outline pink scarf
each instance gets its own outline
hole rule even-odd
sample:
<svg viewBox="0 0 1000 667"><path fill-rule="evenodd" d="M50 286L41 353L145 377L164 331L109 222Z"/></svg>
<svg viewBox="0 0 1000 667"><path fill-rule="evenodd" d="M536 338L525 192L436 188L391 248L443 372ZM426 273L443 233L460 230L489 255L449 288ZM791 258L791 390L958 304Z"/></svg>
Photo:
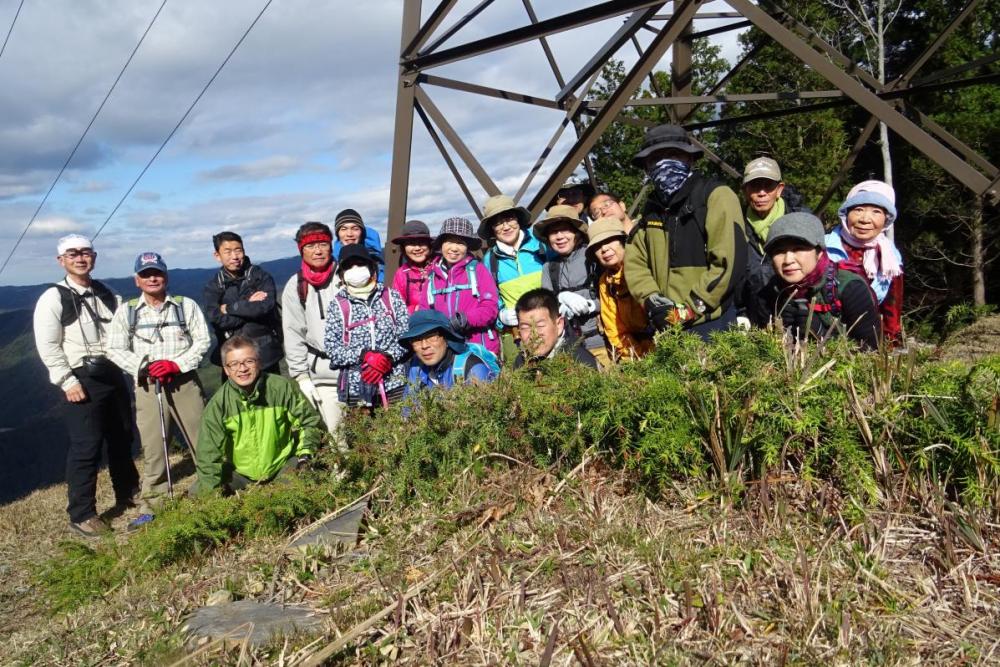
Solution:
<svg viewBox="0 0 1000 667"><path fill-rule="evenodd" d="M334 269L335 263L331 261L326 269L318 271L311 267L303 260L301 264L301 274L306 282L315 287L320 288L326 285L329 281Z"/></svg>
<svg viewBox="0 0 1000 667"><path fill-rule="evenodd" d="M875 238L869 241L862 241L854 237L847 229L846 224L841 224L839 232L842 239L851 246L864 249L863 266L867 276L871 279L875 279L881 270L882 276L891 281L903 273L894 245L884 232L880 232Z"/></svg>

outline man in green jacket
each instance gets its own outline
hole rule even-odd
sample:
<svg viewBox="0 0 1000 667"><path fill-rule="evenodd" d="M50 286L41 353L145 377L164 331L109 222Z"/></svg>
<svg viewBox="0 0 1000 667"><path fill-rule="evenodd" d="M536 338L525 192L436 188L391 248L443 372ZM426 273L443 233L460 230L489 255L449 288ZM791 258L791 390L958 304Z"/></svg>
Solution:
<svg viewBox="0 0 1000 667"><path fill-rule="evenodd" d="M210 400L205 408L199 436L196 462L198 481L194 493L207 493L220 488L226 491L240 490L251 484L268 482L282 473L308 466L314 451L319 445L323 428L319 414L292 381L278 375L260 372L257 344L246 336L234 335L223 344L221 351L224 372L228 379Z"/></svg>
<svg viewBox="0 0 1000 667"><path fill-rule="evenodd" d="M734 298L741 290L746 266L746 241L743 215L738 197L732 189L693 170L692 165L703 153L680 126L660 125L649 130L632 163L646 171L654 188L644 208L642 219L627 246L625 262L625 278L632 296L645 306L650 321L658 330L677 325L706 339L711 332L727 328L736 321Z"/></svg>

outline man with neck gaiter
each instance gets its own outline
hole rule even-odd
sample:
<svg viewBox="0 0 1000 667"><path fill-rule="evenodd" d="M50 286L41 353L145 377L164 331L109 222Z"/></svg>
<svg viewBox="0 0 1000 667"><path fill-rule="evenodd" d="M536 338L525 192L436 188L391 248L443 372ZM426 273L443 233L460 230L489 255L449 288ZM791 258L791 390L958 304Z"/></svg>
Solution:
<svg viewBox="0 0 1000 667"><path fill-rule="evenodd" d="M319 411L328 431L334 433L341 420L343 406L338 397L339 371L332 369L323 342L328 308L341 286L332 254L333 234L328 226L320 222L305 222L296 233L295 240L302 259L300 269L285 285L281 296L284 351L290 377L296 381L303 394Z"/></svg>
<svg viewBox="0 0 1000 667"><path fill-rule="evenodd" d="M209 358L212 363L221 367L220 348L225 341L236 334L251 338L257 344L262 371L278 373L282 350L280 336L281 324L277 305L276 290L273 277L259 266L253 265L245 253L242 239L236 232L224 231L213 236L214 257L222 267L204 286L203 299L207 318L215 336L216 344Z"/></svg>
<svg viewBox="0 0 1000 667"><path fill-rule="evenodd" d="M742 286L746 265L746 241L743 216L738 197L732 189L694 170L693 163L703 154L682 128L674 125L662 125L649 129L632 163L645 170L654 188L644 208L642 219L628 244L625 262L625 279L634 298L645 306L650 321L659 331L676 325L707 340L710 332L726 329L737 320L734 298Z"/></svg>

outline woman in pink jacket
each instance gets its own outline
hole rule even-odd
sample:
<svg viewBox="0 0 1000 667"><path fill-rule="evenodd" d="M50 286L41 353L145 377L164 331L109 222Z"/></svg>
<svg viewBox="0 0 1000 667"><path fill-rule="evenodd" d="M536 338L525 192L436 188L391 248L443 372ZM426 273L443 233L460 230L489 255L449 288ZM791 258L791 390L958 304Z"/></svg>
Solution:
<svg viewBox="0 0 1000 667"><path fill-rule="evenodd" d="M427 291L427 302L429 307L448 316L453 328L464 336L467 342L479 344L498 355L500 347L499 336L494 327L498 313L498 290L494 279L487 267L468 253L480 249L481 241L473 231L472 223L467 218L455 218L445 219L433 247L439 254L430 265L431 278Z"/></svg>
<svg viewBox="0 0 1000 667"><path fill-rule="evenodd" d="M422 310L428 310L427 289L430 273L429 267L433 257L434 240L426 224L418 220L411 220L404 224L401 235L390 241L400 246L402 255L400 266L394 275L392 287L403 296L409 314Z"/></svg>

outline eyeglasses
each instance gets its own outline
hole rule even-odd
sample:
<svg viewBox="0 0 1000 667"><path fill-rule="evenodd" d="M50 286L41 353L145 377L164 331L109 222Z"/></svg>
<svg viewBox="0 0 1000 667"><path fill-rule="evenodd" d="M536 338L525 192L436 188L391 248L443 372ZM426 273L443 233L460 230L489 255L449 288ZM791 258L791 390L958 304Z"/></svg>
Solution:
<svg viewBox="0 0 1000 667"><path fill-rule="evenodd" d="M92 258L96 256L96 252L91 249L68 249L63 253L63 257L71 260L79 257L88 258Z"/></svg>
<svg viewBox="0 0 1000 667"><path fill-rule="evenodd" d="M519 227L519 222L516 216L513 216L501 219L500 219L493 223L492 228L495 230L506 228L514 228Z"/></svg>
<svg viewBox="0 0 1000 667"><path fill-rule="evenodd" d="M250 369L256 367L258 363L258 359L254 358L229 362L224 365L227 370L234 371L240 369Z"/></svg>
<svg viewBox="0 0 1000 667"><path fill-rule="evenodd" d="M608 199L602 204L599 205L591 203L590 207L592 211L596 211L598 213L603 213L611 207L619 203L612 199Z"/></svg>

